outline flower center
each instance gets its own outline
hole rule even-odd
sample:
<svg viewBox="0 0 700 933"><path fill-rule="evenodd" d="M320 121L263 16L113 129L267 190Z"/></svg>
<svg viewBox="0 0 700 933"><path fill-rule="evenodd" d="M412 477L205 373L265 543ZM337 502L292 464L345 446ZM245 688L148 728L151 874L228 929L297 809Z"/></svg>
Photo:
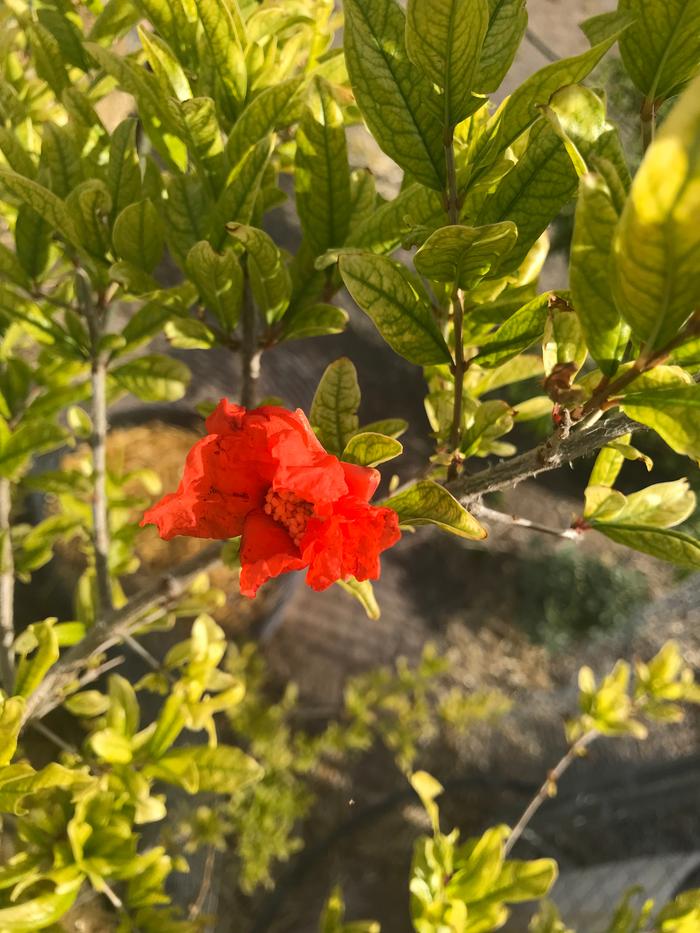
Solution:
<svg viewBox="0 0 700 933"><path fill-rule="evenodd" d="M264 512L276 521L285 527L294 543L298 548L306 530L307 524L313 513L313 504L302 499L291 492L283 490L275 490L269 489L265 499Z"/></svg>

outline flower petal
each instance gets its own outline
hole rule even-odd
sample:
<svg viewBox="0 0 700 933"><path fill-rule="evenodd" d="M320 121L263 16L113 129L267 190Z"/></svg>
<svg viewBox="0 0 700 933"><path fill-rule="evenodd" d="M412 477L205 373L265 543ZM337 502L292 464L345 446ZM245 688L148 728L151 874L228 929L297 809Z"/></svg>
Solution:
<svg viewBox="0 0 700 933"><path fill-rule="evenodd" d="M286 530L262 511L256 509L248 515L244 524L240 555L241 562L240 589L242 594L249 597L254 597L259 587L268 580L283 573L304 568L306 564Z"/></svg>
<svg viewBox="0 0 700 933"><path fill-rule="evenodd" d="M398 525L398 516L392 509L369 506L362 500L347 497L335 504L333 516L324 521L314 519L310 521L301 544L304 558L310 563L306 581L314 590L323 590L338 580L353 576L358 580L377 579L380 574L379 554L398 541L401 535Z"/></svg>
<svg viewBox="0 0 700 933"><path fill-rule="evenodd" d="M241 429L246 412L246 409L241 406L231 403L223 397L216 408L205 421L207 433L212 434L227 434Z"/></svg>
<svg viewBox="0 0 700 933"><path fill-rule="evenodd" d="M272 465L264 460L265 451L250 443L250 439L242 435L209 435L196 443L188 454L182 481L176 493L167 495L145 513L141 525L152 523L157 525L160 536L166 540L179 535L216 539L228 539L241 534L245 517L251 510L260 506L269 487Z"/></svg>
<svg viewBox="0 0 700 933"><path fill-rule="evenodd" d="M376 469L349 463L343 461L342 465L345 475L349 495L363 500L369 502L379 485L381 478L380 472Z"/></svg>

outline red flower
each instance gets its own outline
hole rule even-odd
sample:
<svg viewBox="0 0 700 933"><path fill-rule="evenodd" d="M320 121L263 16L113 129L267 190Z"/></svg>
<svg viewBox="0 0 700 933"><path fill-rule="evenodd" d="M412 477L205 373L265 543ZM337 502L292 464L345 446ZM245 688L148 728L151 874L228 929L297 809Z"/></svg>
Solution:
<svg viewBox="0 0 700 933"><path fill-rule="evenodd" d="M308 568L307 584L316 590L324 590L333 583L352 576L361 581L380 577L379 554L399 540L398 515L391 509L368 505L381 479L377 470L342 462L322 448L301 409L293 412L272 405L248 411L223 399L206 422L208 434L194 445L187 458L183 478L176 493L167 495L146 513L140 525L155 523L162 538L168 540L177 535L226 540L242 535L240 591L251 598L265 581L286 572Z"/></svg>

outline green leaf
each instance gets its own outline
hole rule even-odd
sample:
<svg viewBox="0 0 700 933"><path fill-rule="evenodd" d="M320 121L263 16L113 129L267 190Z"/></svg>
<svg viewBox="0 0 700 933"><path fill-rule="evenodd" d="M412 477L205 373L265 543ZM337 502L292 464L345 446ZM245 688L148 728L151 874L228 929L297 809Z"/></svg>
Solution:
<svg viewBox="0 0 700 933"><path fill-rule="evenodd" d="M273 132L290 125L298 120L302 111L301 91L305 84L305 78L296 77L264 89L252 99L235 122L225 146L225 153L229 165L234 166L238 164L251 147L268 137Z"/></svg>
<svg viewBox="0 0 700 933"><path fill-rule="evenodd" d="M351 577L345 580L339 580L337 584L359 602L364 610L368 618L374 620L378 620L381 615L380 609L375 597L373 588L371 582L368 580L360 582Z"/></svg>
<svg viewBox="0 0 700 933"><path fill-rule="evenodd" d="M76 231L78 244L95 257L103 258L110 249L110 241L108 219L112 206L109 192L105 184L97 178L85 180L74 189L65 201L73 227Z"/></svg>
<svg viewBox="0 0 700 933"><path fill-rule="evenodd" d="M242 160L234 168L230 174L225 187L212 212L210 225L212 245L217 249L221 249L226 239L226 224L231 223L248 224L251 220L265 171L272 153L273 143L272 137L266 137L249 150Z"/></svg>
<svg viewBox="0 0 700 933"><path fill-rule="evenodd" d="M460 448L465 457L477 456L484 457L489 455L493 449L493 442L512 430L514 423L514 411L506 401L493 399L486 401L478 405L471 418L468 427L463 436Z"/></svg>
<svg viewBox="0 0 700 933"><path fill-rule="evenodd" d="M628 495L624 509L617 518L621 523L630 523L667 528L680 524L690 517L695 510L697 503L696 494L690 490L687 479L656 484Z"/></svg>
<svg viewBox="0 0 700 933"><path fill-rule="evenodd" d="M614 541L630 548L690 569L700 569L700 545L697 538L675 530L612 522L598 523L593 521L592 526L598 531Z"/></svg>
<svg viewBox="0 0 700 933"><path fill-rule="evenodd" d="M227 226L228 231L244 248L246 252L247 269L253 294L258 308L269 324L280 319L289 305L292 291L291 277L282 253L267 233L254 227L234 223Z"/></svg>
<svg viewBox="0 0 700 933"><path fill-rule="evenodd" d="M66 206L65 202L42 185L32 179L20 175L10 169L0 166L0 185L12 195L34 211L53 229L57 231L71 244L78 245L78 237Z"/></svg>
<svg viewBox="0 0 700 933"><path fill-rule="evenodd" d="M161 259L164 245L164 241L161 221L158 213L150 200L146 199L129 205L123 209L116 219L112 233L113 246L118 256L147 272L151 272Z"/></svg>
<svg viewBox="0 0 700 933"><path fill-rule="evenodd" d="M158 32L178 54L179 59L186 62L192 53L192 48L194 44L194 29L193 24L196 18L196 11L189 0L187 4L179 0L132 0L144 18L150 21Z"/></svg>
<svg viewBox="0 0 700 933"><path fill-rule="evenodd" d="M69 86L70 82L61 54L59 44L51 32L38 22L34 21L27 24L26 29L26 35L31 48L33 62L37 75L45 81L59 100L64 90Z"/></svg>
<svg viewBox="0 0 700 933"><path fill-rule="evenodd" d="M297 310L291 309L284 317L282 321L282 330L280 339L284 341L341 333L345 328L349 319L347 314L343 309L327 304L315 304Z"/></svg>
<svg viewBox="0 0 700 933"><path fill-rule="evenodd" d="M483 368L493 368L517 356L542 338L549 311L550 303L558 297L550 291L534 298L513 314L491 335L482 344L482 348L474 361Z"/></svg>
<svg viewBox="0 0 700 933"><path fill-rule="evenodd" d="M210 349L216 344L216 338L213 332L201 321L191 318L178 318L167 322L164 329L165 335L172 346L181 349Z"/></svg>
<svg viewBox="0 0 700 933"><path fill-rule="evenodd" d="M175 401L183 397L190 379L189 369L180 361L161 355L147 355L130 361L112 370L110 375L121 388L148 402Z"/></svg>
<svg viewBox="0 0 700 933"><path fill-rule="evenodd" d="M36 652L30 655L22 657L18 665L15 684L15 693L20 696L27 697L37 688L50 668L55 664L59 657L59 644L53 621L46 621L30 625L28 629L36 643Z"/></svg>
<svg viewBox="0 0 700 933"><path fill-rule="evenodd" d="M49 249L52 233L51 227L42 216L26 204L22 204L18 210L14 233L17 257L26 273L33 279L38 279L45 270L49 257Z"/></svg>
<svg viewBox="0 0 700 933"><path fill-rule="evenodd" d="M161 776L164 780L168 780L194 766L197 773L197 786L194 792L233 795L259 781L264 775L263 769L257 761L237 747L222 745L216 747L196 746L179 747L170 750L160 757L155 769L148 769L155 776Z"/></svg>
<svg viewBox="0 0 700 933"><path fill-rule="evenodd" d="M545 376L549 376L560 367L566 367L572 380L582 367L587 355L587 350L579 319L572 310L567 310L556 308L550 309L545 326L545 330L543 338L543 361Z"/></svg>
<svg viewBox="0 0 700 933"><path fill-rule="evenodd" d="M51 122L47 122L43 127L41 156L42 166L48 169L50 181L50 189L61 198L65 198L83 179L83 168L74 127L60 127Z"/></svg>
<svg viewBox="0 0 700 933"><path fill-rule="evenodd" d="M380 504L393 509L398 513L401 524L410 525L434 524L443 530L470 539L484 539L488 533L469 512L442 486L428 480L417 482Z"/></svg>
<svg viewBox="0 0 700 933"><path fill-rule="evenodd" d="M384 257L359 252L345 254L340 257L339 267L345 286L359 307L372 319L381 335L394 350L411 362L421 365L437 364L450 361L451 357L443 336L436 322L426 297L418 293L405 268L399 263Z"/></svg>
<svg viewBox="0 0 700 933"><path fill-rule="evenodd" d="M485 94L495 92L500 86L512 63L527 28L528 18L525 0L488 0L489 8L489 22L473 84L474 91Z"/></svg>
<svg viewBox="0 0 700 933"><path fill-rule="evenodd" d="M102 760L110 764L127 764L131 761L133 756L132 745L130 739L112 728L105 728L92 734L90 738L90 745L95 754Z"/></svg>
<svg viewBox="0 0 700 933"><path fill-rule="evenodd" d="M576 212L571 254L570 274L572 299L583 330L590 353L605 375L610 376L615 373L629 338L629 329L621 320L612 296L609 268L613 241L618 219L608 187L599 175L587 174L581 179Z"/></svg>
<svg viewBox="0 0 700 933"><path fill-rule="evenodd" d="M5 699L0 698L0 766L4 766L9 764L15 753L25 705L23 697L9 697Z"/></svg>
<svg viewBox="0 0 700 933"><path fill-rule="evenodd" d="M167 198L164 203L165 223L164 231L167 244L181 267L185 265L188 252L198 241L207 239L210 229L208 218L214 210L211 200L201 180L195 176L175 174L169 177L166 184ZM225 231L224 223L221 219L221 231ZM223 232L219 239L223 242Z"/></svg>
<svg viewBox="0 0 700 933"><path fill-rule="evenodd" d="M83 47L81 33L75 24L69 16L57 10L39 9L36 14L41 25L51 33L57 42L63 61L85 72L89 71L91 63Z"/></svg>
<svg viewBox="0 0 700 933"><path fill-rule="evenodd" d="M351 231L347 241L348 246L369 250L376 253L388 253L394 250L401 242L405 234L410 228L426 226L432 229L444 222L445 214L444 207L438 194L418 184L405 185L397 197L380 205L374 212Z"/></svg>
<svg viewBox="0 0 700 933"><path fill-rule="evenodd" d="M171 693L167 698L156 721L156 728L147 746L149 754L155 759L159 758L170 749L185 725L184 698L181 694Z"/></svg>
<svg viewBox="0 0 700 933"><path fill-rule="evenodd" d="M110 701L108 697L96 690L84 690L68 698L63 705L70 713L78 717L87 718L92 718L103 715L109 709Z"/></svg>
<svg viewBox="0 0 700 933"><path fill-rule="evenodd" d="M621 471L625 458L621 451L611 445L605 445L598 454L589 479L589 486L601 486L612 487ZM620 438L620 441L628 443L631 438L631 434Z"/></svg>
<svg viewBox="0 0 700 933"><path fill-rule="evenodd" d="M341 457L342 460L368 467L374 467L400 456L403 451L403 445L398 441L390 437L374 432L362 432L353 435L346 445Z"/></svg>
<svg viewBox="0 0 700 933"><path fill-rule="evenodd" d="M515 244L519 233L514 223L504 222L484 227L471 227L456 225L439 228L427 240L414 256L414 264L417 271L429 279L457 285L462 290L471 290Z"/></svg>
<svg viewBox="0 0 700 933"><path fill-rule="evenodd" d="M488 898L501 900L511 903L539 900L547 894L557 878L558 870L556 862L552 859L545 858L529 861L509 861L505 862L498 880L496 889Z"/></svg>
<svg viewBox="0 0 700 933"><path fill-rule="evenodd" d="M559 60L545 67L531 76L513 93L504 106L496 137L498 149L503 150L512 144L539 116L539 107L548 104L553 94L564 86L581 82L595 67L616 40L616 36L612 36L578 56Z"/></svg>
<svg viewBox="0 0 700 933"><path fill-rule="evenodd" d="M341 455L350 439L357 431L359 424L357 413L361 398L355 367L349 359L343 357L330 364L326 369L318 385L310 410L310 421L325 449L337 456Z"/></svg>
<svg viewBox="0 0 700 933"><path fill-rule="evenodd" d="M634 22L634 17L629 14L618 10L593 16L578 25L592 46L614 35L619 35Z"/></svg>
<svg viewBox="0 0 700 933"><path fill-rule="evenodd" d="M408 430L408 422L402 419L386 419L370 423L360 428L358 432L379 433L394 438L398 438Z"/></svg>
<svg viewBox="0 0 700 933"><path fill-rule="evenodd" d="M561 209L573 196L576 190L578 179L562 141L548 123L542 120L531 129L525 152L513 168L503 179L494 193L487 199L479 216L479 224L492 224L502 221L509 221L517 225L518 235L517 243L497 269L502 274L516 270L526 258L527 254Z"/></svg>
<svg viewBox="0 0 700 933"><path fill-rule="evenodd" d="M315 77L297 132L297 146L295 166L295 184L296 204L303 232L318 256L331 247L343 246L349 227L351 208L350 191L350 172L342 111L336 102L329 84L321 79Z"/></svg>
<svg viewBox="0 0 700 933"><path fill-rule="evenodd" d="M585 491L585 497L584 518L590 521L613 521L624 511L626 500L624 495L606 485L596 485L590 484Z"/></svg>
<svg viewBox="0 0 700 933"><path fill-rule="evenodd" d="M16 134L6 127L0 127L0 151L4 156L9 166L19 174L32 178L36 176L36 168L32 157L19 140Z"/></svg>
<svg viewBox="0 0 700 933"><path fill-rule="evenodd" d="M700 69L700 1L691 0L619 0L619 14L627 14L633 21L620 37L620 52L626 70L639 90L651 101L663 100L678 92Z"/></svg>
<svg viewBox="0 0 700 933"><path fill-rule="evenodd" d="M489 23L489 9L487 0L409 0L407 10L406 43L408 53L413 62L420 67L429 81L442 89L445 126L453 127L467 117L475 108L472 88L481 50Z"/></svg>
<svg viewBox="0 0 700 933"><path fill-rule="evenodd" d="M82 875L77 879L63 884L53 893L45 893L31 899L8 907L0 908L0 928L15 933L34 933L56 924L67 912L75 901L83 881Z"/></svg>
<svg viewBox="0 0 700 933"><path fill-rule="evenodd" d="M243 299L244 275L240 264L232 249L225 250L222 254L216 253L208 242L201 241L191 248L187 256L186 267L188 275L197 288L203 303L210 312L214 314L219 324L226 333L233 333L238 322Z"/></svg>
<svg viewBox="0 0 700 933"><path fill-rule="evenodd" d="M138 152L136 146L136 137L137 121L133 118L127 118L115 128L110 139L109 160L107 175L107 185L112 201L113 218L118 216L124 208L141 198L141 175Z"/></svg>
<svg viewBox="0 0 700 933"><path fill-rule="evenodd" d="M439 812L438 807L435 801L444 791L444 787L431 775L428 772L420 770L413 773L408 777L412 787L420 799L423 806L430 819L434 832L439 834Z"/></svg>
<svg viewBox="0 0 700 933"><path fill-rule="evenodd" d="M138 35L148 61L165 94L169 96L174 95L180 101L185 101L194 97L192 90L186 75L179 62L166 42L155 33L149 32L140 25L137 28Z"/></svg>
<svg viewBox="0 0 700 933"><path fill-rule="evenodd" d="M246 95L247 85L247 74L244 55L240 43L232 8L225 0L193 0L204 35L204 48L200 49L201 60L214 70L215 82L215 94L228 120L234 120Z"/></svg>
<svg viewBox="0 0 700 933"><path fill-rule="evenodd" d="M61 446L65 441L68 435L63 429L49 421L39 420L23 422L0 446L0 476L13 477L20 473L26 466L30 458Z"/></svg>
<svg viewBox="0 0 700 933"><path fill-rule="evenodd" d="M405 47L405 17L396 0L347 0L344 5L346 20L344 41L347 66L355 97L372 134L384 151L414 179L435 190L443 191L446 176L444 156L440 101L431 84L410 62Z"/></svg>
<svg viewBox="0 0 700 933"><path fill-rule="evenodd" d="M29 286L29 279L22 265L15 254L4 245L0 243L0 279L8 280L21 287L27 289Z"/></svg>
<svg viewBox="0 0 700 933"><path fill-rule="evenodd" d="M185 131L184 135L188 150L188 163L191 169L198 169L203 176L210 176L215 179L223 165L223 143L214 101L208 97L195 97L179 104L171 100L171 106L180 114Z"/></svg>
<svg viewBox="0 0 700 933"><path fill-rule="evenodd" d="M659 382L659 388L653 388L653 382L647 378L648 389L638 389L639 381L634 384L631 391L624 396L620 408L632 419L651 428L659 434L670 447L678 453L700 460L700 385L693 383L687 384L669 385ZM659 378L658 371L648 374L653 378Z"/></svg>
<svg viewBox="0 0 700 933"><path fill-rule="evenodd" d="M619 311L637 337L651 348L660 347L673 338L697 306L697 298L700 291L700 226L697 222L700 196L700 77L683 96L665 122L647 153L635 179L619 225L614 245L612 278L615 298Z"/></svg>

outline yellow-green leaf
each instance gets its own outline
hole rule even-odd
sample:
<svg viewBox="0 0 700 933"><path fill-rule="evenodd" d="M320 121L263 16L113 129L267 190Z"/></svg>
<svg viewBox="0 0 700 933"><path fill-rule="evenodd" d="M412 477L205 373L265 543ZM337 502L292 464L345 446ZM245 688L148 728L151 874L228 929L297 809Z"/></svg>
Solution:
<svg viewBox="0 0 700 933"><path fill-rule="evenodd" d="M372 319L380 333L392 348L411 362L421 365L437 364L450 361L451 357L443 336L438 326L426 297L418 292L404 267L399 263L384 257L359 252L345 254L340 257L339 268L345 285L358 306Z"/></svg>
<svg viewBox="0 0 700 933"><path fill-rule="evenodd" d="M514 246L519 234L514 223L506 221L501 223L476 228L459 225L442 227L432 233L413 258L416 270L426 277L435 281L455 284L462 290L472 289Z"/></svg>
<svg viewBox="0 0 700 933"><path fill-rule="evenodd" d="M401 524L408 525L434 524L443 530L470 539L484 539L488 533L471 514L442 486L428 480L417 482L381 503L382 505L393 509L397 512Z"/></svg>
<svg viewBox="0 0 700 933"><path fill-rule="evenodd" d="M346 445L341 458L343 460L363 466L374 467L400 456L403 451L403 446L399 441L379 433L371 432L362 432L353 435Z"/></svg>
<svg viewBox="0 0 700 933"><path fill-rule="evenodd" d="M310 410L310 421L324 447L331 453L340 456L350 439L357 431L359 424L357 413L361 398L355 367L349 359L343 357L330 364L325 371L317 388Z"/></svg>
<svg viewBox="0 0 700 933"><path fill-rule="evenodd" d="M615 299L619 310L637 338L652 347L660 347L673 338L696 308L700 285L700 226L697 222L700 204L700 77L686 92L667 119L650 147L636 176L618 228L614 244L612 277Z"/></svg>

